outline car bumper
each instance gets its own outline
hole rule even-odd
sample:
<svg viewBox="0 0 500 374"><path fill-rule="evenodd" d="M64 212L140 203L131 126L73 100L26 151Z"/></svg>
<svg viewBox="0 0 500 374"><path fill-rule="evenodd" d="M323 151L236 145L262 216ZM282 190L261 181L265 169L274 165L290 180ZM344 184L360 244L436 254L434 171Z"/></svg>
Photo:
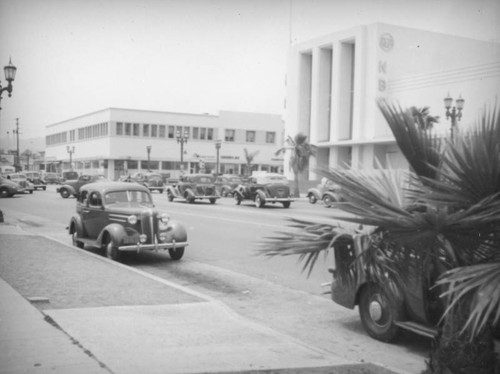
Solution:
<svg viewBox="0 0 500 374"><path fill-rule="evenodd" d="M283 202L292 202L295 200L292 198L281 198L273 197L275 198L270 197L266 197L265 202L274 203L278 202L282 203Z"/></svg>
<svg viewBox="0 0 500 374"><path fill-rule="evenodd" d="M143 244L139 243L131 245L127 245L119 246L118 249L120 251L135 252L139 252L142 250L151 250L156 251L172 249L178 248L182 248L188 246L188 242L178 242L174 241L166 243L161 242L163 243Z"/></svg>

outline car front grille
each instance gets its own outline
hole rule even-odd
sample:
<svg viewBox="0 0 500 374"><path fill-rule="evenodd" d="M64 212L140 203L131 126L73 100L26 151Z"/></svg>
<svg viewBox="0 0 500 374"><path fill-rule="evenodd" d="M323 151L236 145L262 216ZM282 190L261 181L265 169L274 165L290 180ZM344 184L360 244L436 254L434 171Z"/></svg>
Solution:
<svg viewBox="0 0 500 374"><path fill-rule="evenodd" d="M140 217L140 221L141 233L147 235L147 239L146 243L151 244L153 240L155 233L155 227L157 227L158 219L156 215L154 215L152 210L149 209L142 212Z"/></svg>

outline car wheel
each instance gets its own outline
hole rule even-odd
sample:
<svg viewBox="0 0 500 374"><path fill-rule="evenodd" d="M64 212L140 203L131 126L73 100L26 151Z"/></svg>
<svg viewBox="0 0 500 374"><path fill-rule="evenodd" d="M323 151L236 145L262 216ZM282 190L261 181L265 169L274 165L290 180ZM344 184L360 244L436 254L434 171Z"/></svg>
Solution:
<svg viewBox="0 0 500 374"><path fill-rule="evenodd" d="M185 192L185 198L187 201L187 202L191 204L195 202L195 198L192 192L188 190L188 191Z"/></svg>
<svg viewBox="0 0 500 374"><path fill-rule="evenodd" d="M8 190L9 189L3 188L1 189L0 190L0 196L3 198L10 197L10 194Z"/></svg>
<svg viewBox="0 0 500 374"><path fill-rule="evenodd" d="M114 243L112 239L109 239L105 247L105 253L106 257L112 260L119 262L122 258L122 254Z"/></svg>
<svg viewBox="0 0 500 374"><path fill-rule="evenodd" d="M228 190L225 188L224 187L221 191L221 196L223 197L227 197L229 194Z"/></svg>
<svg viewBox="0 0 500 374"><path fill-rule="evenodd" d="M160 194L163 194L164 190L162 189L160 189L158 190Z"/></svg>
<svg viewBox="0 0 500 374"><path fill-rule="evenodd" d="M77 240L77 233L75 230L72 234L72 242L73 246L75 246L81 249L83 249L85 244Z"/></svg>
<svg viewBox="0 0 500 374"><path fill-rule="evenodd" d="M396 301L389 298L385 290L379 285L371 283L366 285L361 292L359 302L359 312L362 323L365 329L370 336L381 341L388 342L394 339L399 331L399 327L394 322L401 319L402 312L402 308L396 304Z"/></svg>
<svg viewBox="0 0 500 374"><path fill-rule="evenodd" d="M238 193L234 193L234 197L236 204L236 205L240 205L242 200L241 197Z"/></svg>
<svg viewBox="0 0 500 374"><path fill-rule="evenodd" d="M262 208L264 206L264 202L261 198L259 194L256 194L255 199L255 206L258 208Z"/></svg>
<svg viewBox="0 0 500 374"><path fill-rule="evenodd" d="M216 200L215 198L210 198L209 200L211 204L215 204Z"/></svg>
<svg viewBox="0 0 500 374"><path fill-rule="evenodd" d="M45 191L46 189L46 187L42 187L42 190Z"/></svg>
<svg viewBox="0 0 500 374"><path fill-rule="evenodd" d="M66 198L65 199L69 197L70 195L69 191L65 188L64 188L60 190L60 194L62 198Z"/></svg>
<svg viewBox="0 0 500 374"><path fill-rule="evenodd" d="M317 199L315 195L311 193L308 197L309 197L309 203L311 204L315 204L317 201Z"/></svg>
<svg viewBox="0 0 500 374"><path fill-rule="evenodd" d="M331 196L327 195L325 195L322 200L325 206L329 208L333 206L333 202L334 202Z"/></svg>
<svg viewBox="0 0 500 374"><path fill-rule="evenodd" d="M289 208L291 203L288 201L289 202L284 202L282 203L284 208Z"/></svg>
<svg viewBox="0 0 500 374"><path fill-rule="evenodd" d="M172 248L168 249L169 253L170 256L172 260L179 260L183 257L184 251L184 247L179 247L181 248Z"/></svg>
<svg viewBox="0 0 500 374"><path fill-rule="evenodd" d="M30 190L29 193L32 194L33 194L33 190Z"/></svg>

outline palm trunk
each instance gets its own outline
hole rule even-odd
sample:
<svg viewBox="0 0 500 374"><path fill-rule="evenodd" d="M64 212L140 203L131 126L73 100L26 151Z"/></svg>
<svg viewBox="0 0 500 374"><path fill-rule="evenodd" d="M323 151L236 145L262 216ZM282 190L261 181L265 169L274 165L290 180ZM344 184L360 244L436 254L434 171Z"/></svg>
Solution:
<svg viewBox="0 0 500 374"><path fill-rule="evenodd" d="M460 332L466 321L469 315L471 299L465 298L446 316L440 333L430 353L430 359L427 363L429 368L423 373L428 374L495 374L495 357L493 335L491 326L487 327L484 331L471 340L470 335L467 331L462 334Z"/></svg>
<svg viewBox="0 0 500 374"><path fill-rule="evenodd" d="M300 197L299 179L299 175L298 173L294 171L294 196L298 198Z"/></svg>

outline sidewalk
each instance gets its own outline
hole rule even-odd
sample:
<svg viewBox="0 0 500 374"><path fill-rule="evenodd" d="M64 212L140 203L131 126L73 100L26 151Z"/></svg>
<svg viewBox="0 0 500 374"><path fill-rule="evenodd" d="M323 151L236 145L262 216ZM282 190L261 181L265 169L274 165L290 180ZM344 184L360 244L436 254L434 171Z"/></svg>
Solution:
<svg viewBox="0 0 500 374"><path fill-rule="evenodd" d="M395 372L370 364L354 365L344 359L305 344L265 326L246 320L218 301L171 282L44 237L30 234L9 223L7 218L7 223L0 223L0 291L3 299L0 305L0 373L146 373L275 373L390 374Z"/></svg>

